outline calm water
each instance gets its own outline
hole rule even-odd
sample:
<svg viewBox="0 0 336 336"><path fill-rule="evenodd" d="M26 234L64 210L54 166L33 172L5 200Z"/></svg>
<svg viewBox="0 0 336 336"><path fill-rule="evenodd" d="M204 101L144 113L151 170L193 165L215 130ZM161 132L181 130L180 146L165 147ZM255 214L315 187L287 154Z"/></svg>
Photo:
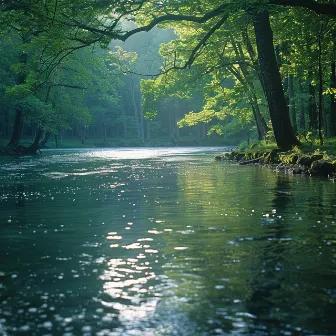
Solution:
<svg viewBox="0 0 336 336"><path fill-rule="evenodd" d="M323 180L274 174L266 168L239 166L215 161L213 157L224 150L213 148L136 149L47 151L35 158L1 159L0 174L0 335L86 335L123 335L127 336L172 335L336 335L336 184Z"/></svg>

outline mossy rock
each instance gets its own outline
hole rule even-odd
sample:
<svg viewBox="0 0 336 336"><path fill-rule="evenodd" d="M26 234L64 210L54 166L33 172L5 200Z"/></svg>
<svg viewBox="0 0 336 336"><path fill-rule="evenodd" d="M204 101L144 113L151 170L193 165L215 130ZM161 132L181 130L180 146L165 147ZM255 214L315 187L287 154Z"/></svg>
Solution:
<svg viewBox="0 0 336 336"><path fill-rule="evenodd" d="M311 157L311 158L313 161L322 160L324 156L323 154L313 154Z"/></svg>
<svg viewBox="0 0 336 336"><path fill-rule="evenodd" d="M323 158L323 154L314 154L310 156L308 155L304 155L298 159L298 164L303 165L308 167L312 167L311 166L314 161L322 160Z"/></svg>
<svg viewBox="0 0 336 336"><path fill-rule="evenodd" d="M244 159L245 155L244 153L236 153L235 157L234 158L235 160L240 161L243 159Z"/></svg>
<svg viewBox="0 0 336 336"><path fill-rule="evenodd" d="M311 159L311 157L307 155L304 155L300 157L298 161L298 164L301 165L306 166L310 166L312 162Z"/></svg>
<svg viewBox="0 0 336 336"><path fill-rule="evenodd" d="M326 160L320 159L322 160L313 161L309 170L309 172L311 175L318 176L322 176L326 177L332 175L335 171L335 167L332 162Z"/></svg>

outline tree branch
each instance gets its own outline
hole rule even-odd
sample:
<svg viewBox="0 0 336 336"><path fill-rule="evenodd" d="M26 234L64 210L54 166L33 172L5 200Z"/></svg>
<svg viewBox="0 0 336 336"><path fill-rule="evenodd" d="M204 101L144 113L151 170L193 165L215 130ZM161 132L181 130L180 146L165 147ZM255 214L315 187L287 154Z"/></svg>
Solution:
<svg viewBox="0 0 336 336"><path fill-rule="evenodd" d="M318 14L327 15L331 16L336 17L336 6L335 4L325 3L319 3L313 0L269 0L269 4L284 6L299 7L308 9L313 11Z"/></svg>
<svg viewBox="0 0 336 336"><path fill-rule="evenodd" d="M87 90L88 89L87 87L83 87L75 85L65 84L52 84L48 87L63 87L75 89Z"/></svg>

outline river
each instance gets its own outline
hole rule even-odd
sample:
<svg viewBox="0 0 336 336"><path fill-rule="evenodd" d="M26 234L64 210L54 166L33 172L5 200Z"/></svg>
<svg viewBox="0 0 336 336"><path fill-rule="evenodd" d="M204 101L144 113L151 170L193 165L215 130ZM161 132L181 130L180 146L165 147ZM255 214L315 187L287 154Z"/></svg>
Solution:
<svg viewBox="0 0 336 336"><path fill-rule="evenodd" d="M266 168L214 161L214 156L223 152L224 148L122 148L114 149L47 150L37 157L1 158L0 175L0 335L102 336L107 335L137 336L164 335L189 336L226 335L336 335L336 184L330 181L306 177L277 174Z"/></svg>

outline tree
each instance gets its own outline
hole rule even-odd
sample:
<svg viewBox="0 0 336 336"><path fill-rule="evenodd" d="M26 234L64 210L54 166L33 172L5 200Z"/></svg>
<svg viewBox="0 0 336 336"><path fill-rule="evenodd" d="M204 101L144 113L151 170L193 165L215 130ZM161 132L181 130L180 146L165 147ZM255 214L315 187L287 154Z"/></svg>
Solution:
<svg viewBox="0 0 336 336"><path fill-rule="evenodd" d="M17 24L22 16L30 22L34 28L30 36L33 41L37 35L41 40L46 41L52 37L51 41L60 41L44 48L52 53L57 50L56 56L48 59L53 61L47 63L45 74L50 74L62 61L67 55L77 49L82 48L96 42L104 43L109 38L124 41L138 32L150 30L157 25L172 23L179 26L185 22L193 22L197 28L206 28L203 37L194 43L190 52L190 57L183 63L176 63L173 68L184 69L190 67L201 53L203 48L217 31L221 29L226 22L242 11L255 17L254 23L258 52L260 72L269 107L276 140L280 148L285 149L298 144L290 124L288 109L285 102L281 79L275 60L271 27L269 23L268 11L274 8L285 8L298 7L313 11L319 14L336 17L336 5L322 1L306 0L256 0L252 2L244 0L236 2L215 0L210 3L198 1L176 1L154 2L146 0L117 2L110 0L99 2L92 0L77 1L70 2L59 0L50 1L44 6L38 1L27 0L23 2L13 0L2 2L1 13L9 23L9 17ZM137 20L138 28L124 29L120 22ZM70 41L73 43L70 48L63 45ZM320 108L319 112L321 115L321 84L320 87Z"/></svg>

